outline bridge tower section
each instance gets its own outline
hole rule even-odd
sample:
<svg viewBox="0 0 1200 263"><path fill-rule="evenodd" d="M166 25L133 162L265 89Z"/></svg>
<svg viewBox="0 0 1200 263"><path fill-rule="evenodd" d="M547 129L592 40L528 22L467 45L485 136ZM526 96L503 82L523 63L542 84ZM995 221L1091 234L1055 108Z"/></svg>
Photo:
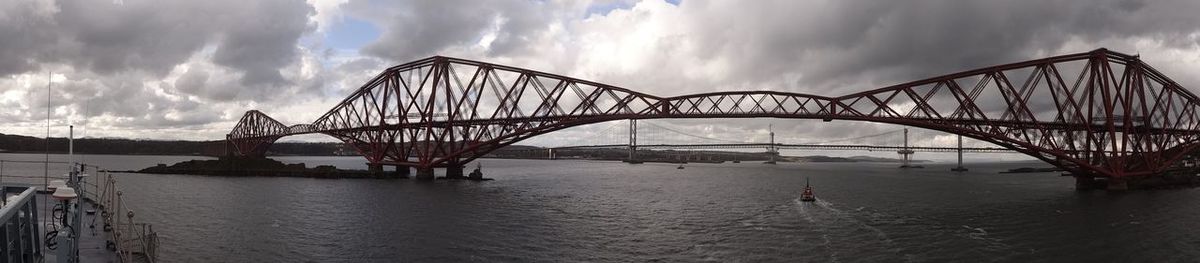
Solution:
<svg viewBox="0 0 1200 263"><path fill-rule="evenodd" d="M767 147L768 160L763 163L768 164L776 164L779 154L778 148L774 141L775 134L773 131L773 125L769 124L768 130L769 132L769 143Z"/></svg>
<svg viewBox="0 0 1200 263"><path fill-rule="evenodd" d="M629 133L628 137L629 141L628 146L628 157L627 162L636 164L637 163L641 163L637 159L636 153L637 149L637 138L638 132L637 119L629 119Z"/></svg>
<svg viewBox="0 0 1200 263"><path fill-rule="evenodd" d="M1138 56L1102 50L1071 54L969 70L836 97L773 91L720 92L661 97L589 81L514 67L438 56L389 67L310 125L288 127L256 111L248 112L227 137L236 155L263 156L271 143L284 136L312 133L331 135L353 147L371 163L417 168L418 178L432 178L432 169L461 166L488 153L531 137L579 125L631 119L686 118L780 118L865 121L896 124L954 133L1001 146L1042 160L1081 178L1106 179L1111 189L1123 189L1127 180L1164 176L1187 154L1200 151L1200 97L1139 60ZM899 153L911 165L912 148L904 147Z"/></svg>
<svg viewBox="0 0 1200 263"><path fill-rule="evenodd" d="M918 168L911 164L911 156L916 152L909 148L908 139L908 130L906 127L903 131L904 135L904 141L903 148L897 152L900 156L902 164L899 168Z"/></svg>
<svg viewBox="0 0 1200 263"><path fill-rule="evenodd" d="M963 157L962 136L958 134L957 143L957 167L951 169L951 171L960 172L968 171L968 169L963 166Z"/></svg>

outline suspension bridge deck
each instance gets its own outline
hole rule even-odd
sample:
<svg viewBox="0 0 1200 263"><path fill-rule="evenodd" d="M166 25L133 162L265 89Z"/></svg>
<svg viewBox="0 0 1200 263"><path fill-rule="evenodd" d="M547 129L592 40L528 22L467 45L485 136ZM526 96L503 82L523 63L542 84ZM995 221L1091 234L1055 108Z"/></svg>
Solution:
<svg viewBox="0 0 1200 263"><path fill-rule="evenodd" d="M918 152L957 152L960 148L954 147L886 146L864 145L852 145L848 144L842 145L808 144L778 144L756 143L727 143L725 144L651 144L637 145L637 149L736 149L765 148L772 146L778 149L821 150L854 150L877 151L897 151L906 149ZM964 147L960 149L964 152L981 153L1016 153L1018 152L1005 148L991 147ZM575 146L553 147L550 149L589 149L612 148L629 148L630 146L626 144L611 144L607 145L591 145Z"/></svg>

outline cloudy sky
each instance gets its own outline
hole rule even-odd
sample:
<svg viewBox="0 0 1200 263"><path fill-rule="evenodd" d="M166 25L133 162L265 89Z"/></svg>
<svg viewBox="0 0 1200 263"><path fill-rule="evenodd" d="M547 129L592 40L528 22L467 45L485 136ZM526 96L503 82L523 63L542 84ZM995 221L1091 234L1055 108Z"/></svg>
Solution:
<svg viewBox="0 0 1200 263"><path fill-rule="evenodd" d="M258 109L288 124L311 122L384 67L437 54L512 65L587 79L662 96L711 91L776 90L833 96L973 68L1104 47L1137 55L1186 87L1200 87L1200 0L1002 1L920 0L890 1L809 1L597 0L593 1L497 0L392 1L388 0L217 0L195 1L130 0L0 0L0 89L0 133L43 136L49 103L54 136L65 135L68 122L83 127L84 136L200 140L221 139L246 110ZM723 122L678 120L658 124L698 134L763 140L768 122L786 140L803 141L866 135L899 128L888 125L790 120L738 120ZM611 133L613 124L599 124L545 136L528 143L554 145L567 138L593 133ZM922 140L948 141L950 136L925 136ZM329 140L318 136L298 140ZM54 91L46 93L48 79Z"/></svg>

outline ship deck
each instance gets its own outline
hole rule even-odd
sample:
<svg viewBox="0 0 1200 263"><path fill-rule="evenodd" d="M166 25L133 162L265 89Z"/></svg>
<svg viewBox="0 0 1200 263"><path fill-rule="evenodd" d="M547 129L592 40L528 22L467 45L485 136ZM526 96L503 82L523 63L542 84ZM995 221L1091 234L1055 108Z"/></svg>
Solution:
<svg viewBox="0 0 1200 263"><path fill-rule="evenodd" d="M89 201L84 201L84 211L92 210L97 212L93 214L84 213L82 216L82 225L79 241L79 258L81 263L96 262L121 262L116 252L108 249L106 245L110 232L103 231L103 220L100 216L100 209L93 203ZM45 233L54 229L48 228L53 220L52 213L54 203L58 202L45 193L40 193L36 195L36 202L38 202L39 218L42 228L42 237L45 237ZM44 250L46 262L57 262L57 250L50 250L46 247ZM44 238L43 241L43 248L46 244ZM61 250L63 244L58 244Z"/></svg>
<svg viewBox="0 0 1200 263"><path fill-rule="evenodd" d="M79 262L120 262L119 255L114 251L108 249L106 244L111 233L104 231L104 223L99 212L92 214L84 213L81 218L82 222L78 248ZM37 192L34 196L33 202L36 202L38 227L40 231L38 241L42 248L43 262L58 262L59 253L66 247L60 241L54 250L49 248L45 233L56 231L61 227L61 219L53 219L53 211L55 206L59 201L53 199L49 193ZM92 201L85 201L83 210L101 211ZM4 186L12 186L31 187L28 185L10 184ZM11 196L19 193L4 193Z"/></svg>

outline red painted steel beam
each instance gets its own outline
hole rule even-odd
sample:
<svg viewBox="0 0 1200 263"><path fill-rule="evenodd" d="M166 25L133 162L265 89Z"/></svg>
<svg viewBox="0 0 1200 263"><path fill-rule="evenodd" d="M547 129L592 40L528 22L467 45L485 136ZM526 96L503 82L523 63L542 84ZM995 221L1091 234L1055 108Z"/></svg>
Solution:
<svg viewBox="0 0 1200 263"><path fill-rule="evenodd" d="M1194 151L1200 138L1200 102L1195 95L1133 56L1099 49L1092 51L969 70L836 97L772 91L720 92L661 97L585 80L520 68L439 56L395 66L376 76L311 124L286 126L257 111L247 112L227 137L239 155L262 155L279 137L309 133L329 134L349 144L372 163L425 167L461 165L498 148L538 135L585 124L624 119L685 118L782 118L867 121L927 128L967 136L1021 152L1076 173L1110 177L1140 176L1160 173Z"/></svg>

